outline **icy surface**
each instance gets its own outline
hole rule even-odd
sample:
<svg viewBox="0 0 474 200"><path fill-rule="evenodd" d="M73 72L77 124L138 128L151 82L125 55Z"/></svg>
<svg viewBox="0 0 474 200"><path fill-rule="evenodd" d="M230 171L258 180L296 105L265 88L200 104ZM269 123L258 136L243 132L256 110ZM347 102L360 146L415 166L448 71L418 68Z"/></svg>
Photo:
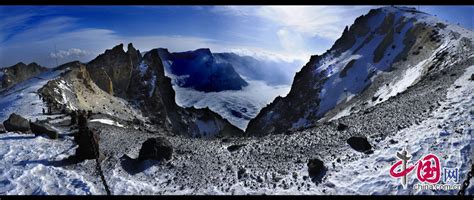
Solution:
<svg viewBox="0 0 474 200"><path fill-rule="evenodd" d="M105 124L110 125L116 126L119 127L123 127L125 126L115 121L108 119L93 119L89 121L92 122L96 122Z"/></svg>
<svg viewBox="0 0 474 200"><path fill-rule="evenodd" d="M74 148L72 140L51 140L44 137L35 137L31 135L8 133L0 135L0 170L0 194L5 195L35 195L58 194L96 194L100 192L96 190L91 181L87 180L87 176L61 167L54 167L54 163L63 159L74 153Z"/></svg>
<svg viewBox="0 0 474 200"><path fill-rule="evenodd" d="M186 107L190 107L203 108L207 107L229 121L232 124L243 130L245 130L250 119L255 117L262 108L274 100L278 96L286 96L290 89L290 85L274 86L270 86L261 81L256 81L246 80L250 84L241 90L235 91L209 92L209 93L197 91L189 88L183 88L175 85L173 88L176 92L176 101L179 106Z"/></svg>

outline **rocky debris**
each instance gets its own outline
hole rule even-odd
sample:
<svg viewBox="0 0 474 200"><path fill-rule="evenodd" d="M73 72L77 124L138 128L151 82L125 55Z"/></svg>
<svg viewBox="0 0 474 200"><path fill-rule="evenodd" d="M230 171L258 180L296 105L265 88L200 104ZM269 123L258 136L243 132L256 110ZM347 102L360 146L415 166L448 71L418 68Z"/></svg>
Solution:
<svg viewBox="0 0 474 200"><path fill-rule="evenodd" d="M3 124L5 128L8 132L17 132L15 131L22 132L26 132L30 131L30 126L29 121L21 116L16 114L17 113L12 113L7 120L4 121Z"/></svg>
<svg viewBox="0 0 474 200"><path fill-rule="evenodd" d="M315 159L310 159L307 164L309 177L311 178L313 182L320 182L325 173L325 172L327 169L324 165L323 161L317 158L313 158Z"/></svg>
<svg viewBox="0 0 474 200"><path fill-rule="evenodd" d="M36 135L46 134L49 138L54 139L58 139L58 133L51 125L44 123L34 122L30 122L31 131Z"/></svg>
<svg viewBox="0 0 474 200"><path fill-rule="evenodd" d="M471 74L471 76L469 80L474 81L474 74Z"/></svg>
<svg viewBox="0 0 474 200"><path fill-rule="evenodd" d="M138 159L141 160L145 160L150 159L162 161L160 160L169 160L172 158L173 150L172 144L166 139L162 137L158 137L156 138L150 138L143 143L139 153L139 155Z"/></svg>
<svg viewBox="0 0 474 200"><path fill-rule="evenodd" d="M357 151L362 152L367 154L372 153L372 147L368 141L366 137L360 136L351 136L347 141L347 142L351 147L352 148Z"/></svg>
<svg viewBox="0 0 474 200"><path fill-rule="evenodd" d="M1 82L1 88L8 88L18 83L28 79L41 73L48 70L47 69L47 68L41 66L35 63L31 63L27 65L21 62L6 68L1 69L0 72L3 72L4 74L3 78L0 80Z"/></svg>
<svg viewBox="0 0 474 200"><path fill-rule="evenodd" d="M228 147L227 148L228 151L233 152L238 150L247 145L245 144L235 144L237 145L232 145Z"/></svg>
<svg viewBox="0 0 474 200"><path fill-rule="evenodd" d="M342 123L339 123L337 127L337 131L343 131L348 129L348 126Z"/></svg>

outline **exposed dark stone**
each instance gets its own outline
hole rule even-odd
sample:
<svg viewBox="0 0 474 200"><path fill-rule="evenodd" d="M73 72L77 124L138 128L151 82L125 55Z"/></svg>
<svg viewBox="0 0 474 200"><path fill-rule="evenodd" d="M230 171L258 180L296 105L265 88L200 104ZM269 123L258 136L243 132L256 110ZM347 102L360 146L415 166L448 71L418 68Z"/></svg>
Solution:
<svg viewBox="0 0 474 200"><path fill-rule="evenodd" d="M100 157L99 144L100 138L98 134L86 127L85 128L81 128L79 132L77 133L77 137L74 139L79 142L78 143L79 147L76 150L76 157L80 159L93 159L98 158Z"/></svg>
<svg viewBox="0 0 474 200"><path fill-rule="evenodd" d="M39 74L47 70L47 68L41 66L35 63L31 63L27 65L21 62L6 68L1 69L5 74L1 80L0 78L0 88L7 88L11 87L16 84L26 80Z"/></svg>
<svg viewBox="0 0 474 200"><path fill-rule="evenodd" d="M78 115L77 110L76 112L75 110L71 112L70 115L71 121L70 119L70 124L69 124L70 126L75 125L77 124L77 120L78 116L76 115Z"/></svg>
<svg viewBox="0 0 474 200"><path fill-rule="evenodd" d="M399 142L394 140L395 139L390 139L389 142L391 144L397 144Z"/></svg>
<svg viewBox="0 0 474 200"><path fill-rule="evenodd" d="M325 173L327 169L324 165L323 161L320 160L316 158L312 159L310 159L307 165L308 169L308 172L309 176L313 182L320 182L320 181L325 174Z"/></svg>
<svg viewBox="0 0 474 200"><path fill-rule="evenodd" d="M173 150L172 144L169 141L162 137L159 137L155 138L150 138L144 142L140 150L138 159L141 160L153 159L154 160L169 160L172 158Z"/></svg>
<svg viewBox="0 0 474 200"><path fill-rule="evenodd" d="M231 152L233 152L238 150L242 147L247 145L245 144L239 144L235 145L232 145L226 148Z"/></svg>
<svg viewBox="0 0 474 200"><path fill-rule="evenodd" d="M85 111L79 111L78 114L78 124L79 128L83 128L88 126L87 116Z"/></svg>
<svg viewBox="0 0 474 200"><path fill-rule="evenodd" d="M361 152L367 153L367 154L371 153L371 149L372 147L369 142L368 142L366 137L360 136L353 136L348 139L347 142L354 150Z"/></svg>
<svg viewBox="0 0 474 200"><path fill-rule="evenodd" d="M53 139L57 139L58 137L58 133L53 127L48 124L41 123L35 122L30 122L31 131L36 135L46 134L49 138Z"/></svg>
<svg viewBox="0 0 474 200"><path fill-rule="evenodd" d="M30 125L28 120L14 113L12 114L11 114L7 120L3 122L3 124L5 128L6 131L12 132L17 131L22 132L26 132L30 131Z"/></svg>
<svg viewBox="0 0 474 200"><path fill-rule="evenodd" d="M471 74L471 76L469 80L474 81L474 74Z"/></svg>
<svg viewBox="0 0 474 200"><path fill-rule="evenodd" d="M244 175L246 173L246 169L244 168L240 168L237 173L238 179L241 179Z"/></svg>
<svg viewBox="0 0 474 200"><path fill-rule="evenodd" d="M348 129L348 126L342 123L339 123L337 127L338 132L339 131L343 131Z"/></svg>

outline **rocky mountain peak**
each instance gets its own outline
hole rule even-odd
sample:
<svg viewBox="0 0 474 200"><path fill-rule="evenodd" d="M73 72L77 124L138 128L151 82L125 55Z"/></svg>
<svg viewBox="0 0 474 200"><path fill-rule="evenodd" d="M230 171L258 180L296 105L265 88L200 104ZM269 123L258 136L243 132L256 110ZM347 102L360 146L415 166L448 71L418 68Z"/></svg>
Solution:
<svg viewBox="0 0 474 200"><path fill-rule="evenodd" d="M5 89L10 87L18 83L28 79L41 73L47 70L47 68L39 65L37 63L33 62L27 65L22 62L21 62L9 67L3 68L2 71L4 75L0 77L1 86L0 89Z"/></svg>
<svg viewBox="0 0 474 200"><path fill-rule="evenodd" d="M250 122L246 132L251 135L259 135L273 133L281 133L288 130L302 128L314 125L320 121L325 121L344 116L338 112L351 113L366 109L384 101L407 89L408 85L415 84L432 69L445 67L440 60L444 60L448 51L446 45L453 49L472 43L472 32L470 38L467 30L454 25L449 25L434 17L411 8L399 7L383 7L376 9L372 9L368 13L357 18L352 25L345 28L341 36L328 51L319 56L313 56L309 62L296 74L289 94L283 98L278 98L266 107ZM410 77L403 78L406 74L410 74ZM453 54L453 58L462 59Z"/></svg>
<svg viewBox="0 0 474 200"><path fill-rule="evenodd" d="M141 55L139 51L135 49L131 43L127 46L129 47L126 53L123 49L123 44L120 44L112 48L107 50L96 58L88 63L87 62L87 67L90 73L92 78L97 85L102 89L110 94L125 98L127 97L127 92L129 87L133 69L137 68L141 60ZM109 85L111 81L112 85ZM111 92L111 87L113 89Z"/></svg>

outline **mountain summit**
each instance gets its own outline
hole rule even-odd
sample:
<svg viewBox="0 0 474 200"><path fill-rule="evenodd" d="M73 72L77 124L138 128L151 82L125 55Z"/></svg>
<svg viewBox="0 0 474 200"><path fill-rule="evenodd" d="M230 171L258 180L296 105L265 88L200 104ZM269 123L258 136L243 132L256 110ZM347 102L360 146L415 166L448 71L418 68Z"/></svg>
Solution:
<svg viewBox="0 0 474 200"><path fill-rule="evenodd" d="M397 7L384 7L371 10L368 14L358 17L352 26L344 28L342 35L328 51L321 55L312 56L309 62L296 74L289 94L285 98L278 97L266 107L249 123L247 130L248 135L260 135L283 132L311 126L318 121L326 121L369 109L371 107L399 94L422 79L428 74L435 73L457 62L465 61L472 45L473 37L473 32L455 25L450 25L430 15L411 8Z"/></svg>

